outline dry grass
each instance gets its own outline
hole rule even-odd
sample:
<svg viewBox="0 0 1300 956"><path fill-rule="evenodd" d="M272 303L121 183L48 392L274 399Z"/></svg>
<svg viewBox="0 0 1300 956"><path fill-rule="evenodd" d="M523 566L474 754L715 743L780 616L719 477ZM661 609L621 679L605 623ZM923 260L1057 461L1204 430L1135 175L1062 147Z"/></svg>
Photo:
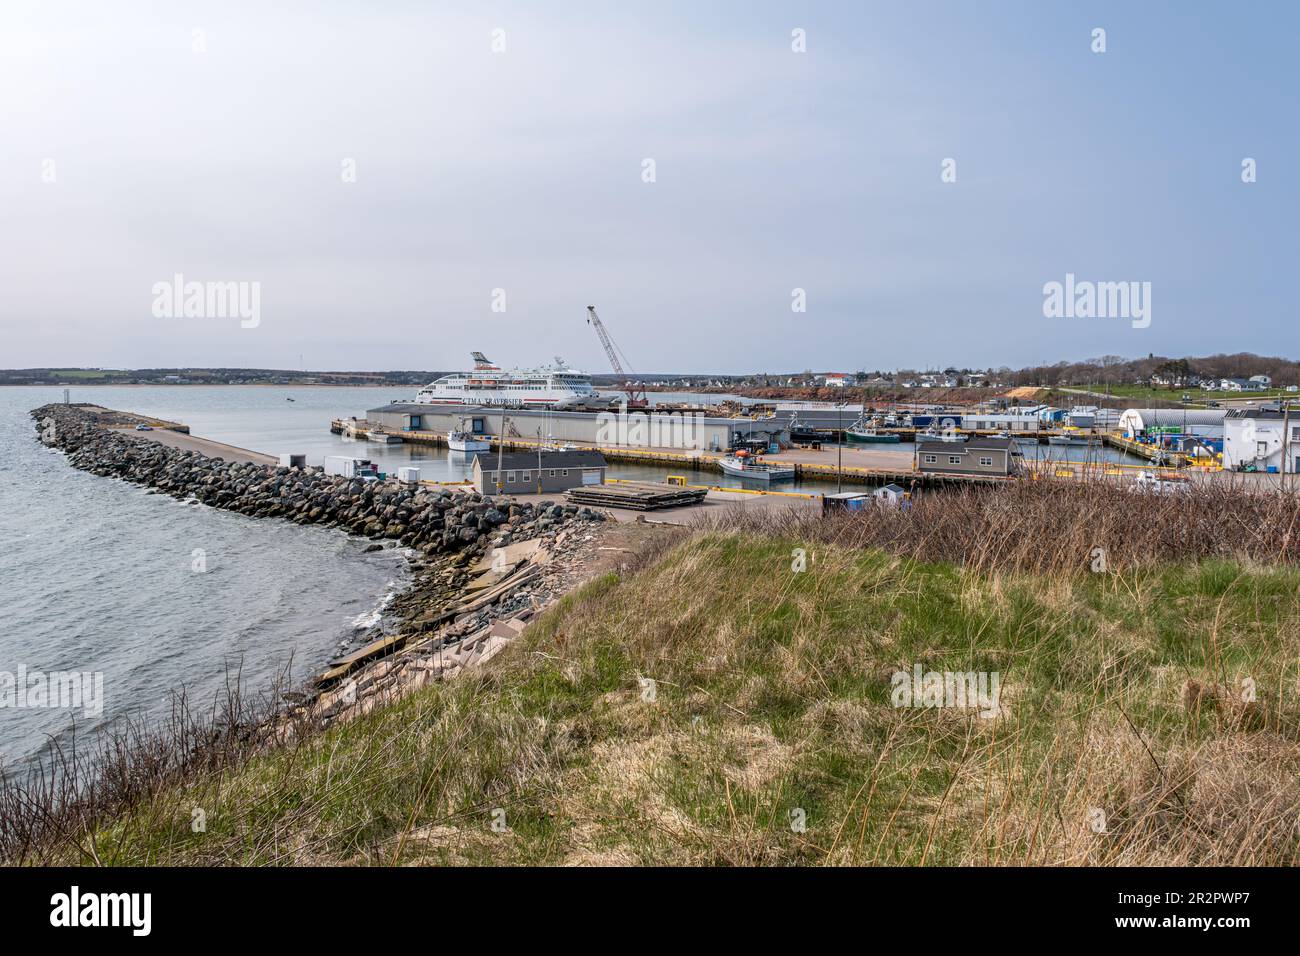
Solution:
<svg viewBox="0 0 1300 956"><path fill-rule="evenodd" d="M353 722L226 767L210 766L146 793L102 825L54 848L59 861L142 864L464 863L523 864L1021 864L1040 865L1193 864L1296 865L1300 809L1300 570L1215 561L1100 575L1051 575L980 571L794 538L703 531L622 578L607 575L570 597L481 672L429 687ZM983 719L970 710L894 708L889 676L917 662L936 670L998 670L1004 683L999 717ZM812 551L807 572L790 571L795 546ZM195 807L207 813L204 833L189 826ZM1254 702L1242 700L1248 676L1257 691Z"/></svg>
<svg viewBox="0 0 1300 956"><path fill-rule="evenodd" d="M805 511L759 510L729 512L714 519L713 530L734 530L844 546L852 549L877 548L927 561L941 561L987 571L1088 572L1098 548L1103 549L1109 570L1218 557L1265 563L1300 563L1300 494L1247 493L1226 483L1199 485L1183 495L1142 493L1105 481L1039 481L1018 482L994 487L969 487L919 494L910 510L879 508L822 517Z"/></svg>

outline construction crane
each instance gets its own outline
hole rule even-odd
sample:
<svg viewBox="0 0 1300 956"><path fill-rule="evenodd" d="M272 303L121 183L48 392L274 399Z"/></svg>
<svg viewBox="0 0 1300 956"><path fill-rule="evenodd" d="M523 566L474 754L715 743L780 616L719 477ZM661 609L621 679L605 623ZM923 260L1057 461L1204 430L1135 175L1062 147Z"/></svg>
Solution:
<svg viewBox="0 0 1300 956"><path fill-rule="evenodd" d="M614 372L621 379L620 386L627 396L626 404L628 408L646 408L649 404L644 387L633 383L628 377L623 365L628 364L628 371L632 371L629 364L613 341L593 306L589 304L587 322L595 328Z"/></svg>

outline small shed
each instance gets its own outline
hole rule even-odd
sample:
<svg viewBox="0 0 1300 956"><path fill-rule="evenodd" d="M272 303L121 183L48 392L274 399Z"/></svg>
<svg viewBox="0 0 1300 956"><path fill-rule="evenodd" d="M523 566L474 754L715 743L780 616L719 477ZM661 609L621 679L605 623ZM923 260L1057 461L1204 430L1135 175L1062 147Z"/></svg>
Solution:
<svg viewBox="0 0 1300 956"><path fill-rule="evenodd" d="M835 511L858 511L867 507L872 499L870 494L863 492L841 492L822 496L822 513L829 513Z"/></svg>
<svg viewBox="0 0 1300 956"><path fill-rule="evenodd" d="M518 494L562 492L574 487L604 484L606 467L604 456L595 450L545 451L540 452L480 453L474 458L472 482L480 494Z"/></svg>
<svg viewBox="0 0 1300 956"><path fill-rule="evenodd" d="M896 506L900 504L906 499L907 493L905 489L895 483L891 483L877 489L873 493L874 498L881 503Z"/></svg>

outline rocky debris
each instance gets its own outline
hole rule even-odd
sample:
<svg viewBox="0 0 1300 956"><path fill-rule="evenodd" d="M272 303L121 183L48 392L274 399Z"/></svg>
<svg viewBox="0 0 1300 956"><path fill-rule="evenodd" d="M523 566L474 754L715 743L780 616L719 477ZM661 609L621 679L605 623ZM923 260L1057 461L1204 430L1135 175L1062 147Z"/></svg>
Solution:
<svg viewBox="0 0 1300 956"><path fill-rule="evenodd" d="M461 558L430 573L424 584L411 588L396 600L411 599L415 594L448 593L461 596L411 621L420 628L404 640L383 636L367 647L334 662L337 666L322 675L317 695L302 702L296 717L306 717L312 725L323 726L369 712L381 703L394 700L434 680L450 678L464 670L484 664L510 644L544 610L587 577L601 538L598 527L576 524L533 542L502 549L475 566Z"/></svg>

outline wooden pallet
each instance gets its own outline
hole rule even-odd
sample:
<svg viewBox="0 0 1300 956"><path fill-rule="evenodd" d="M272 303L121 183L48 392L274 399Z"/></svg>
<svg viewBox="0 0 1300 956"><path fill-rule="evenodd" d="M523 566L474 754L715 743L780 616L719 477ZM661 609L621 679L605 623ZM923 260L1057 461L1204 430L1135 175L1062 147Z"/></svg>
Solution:
<svg viewBox="0 0 1300 956"><path fill-rule="evenodd" d="M610 507L644 511L695 504L703 500L707 490L650 482L620 482L616 484L591 485L574 488L566 492L567 499L573 504L591 507Z"/></svg>

